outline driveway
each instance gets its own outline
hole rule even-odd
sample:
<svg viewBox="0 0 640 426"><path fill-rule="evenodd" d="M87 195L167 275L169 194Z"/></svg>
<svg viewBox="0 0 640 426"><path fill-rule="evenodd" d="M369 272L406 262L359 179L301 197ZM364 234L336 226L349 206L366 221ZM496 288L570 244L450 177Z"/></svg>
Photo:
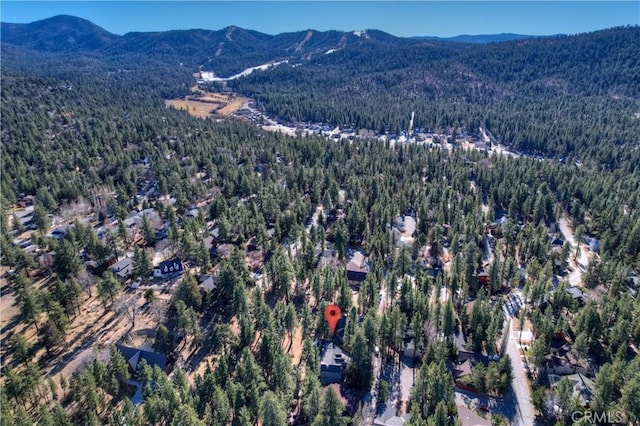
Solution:
<svg viewBox="0 0 640 426"><path fill-rule="evenodd" d="M568 278L571 286L578 286L581 282L583 272L587 269L593 255L588 245L576 240L568 220L565 216L558 220L560 230L564 237L571 247L571 253L569 256L569 268L571 272L569 273ZM575 260L574 256L577 244L580 244L580 258Z"/></svg>
<svg viewBox="0 0 640 426"><path fill-rule="evenodd" d="M414 384L415 376L414 364L412 360L407 357L403 357L401 361L400 384L400 398L404 401L408 401Z"/></svg>

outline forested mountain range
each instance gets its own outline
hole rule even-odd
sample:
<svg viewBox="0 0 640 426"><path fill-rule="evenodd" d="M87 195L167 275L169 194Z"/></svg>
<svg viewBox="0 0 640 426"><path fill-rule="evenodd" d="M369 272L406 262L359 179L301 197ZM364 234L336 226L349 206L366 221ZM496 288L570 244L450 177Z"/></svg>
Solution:
<svg viewBox="0 0 640 426"><path fill-rule="evenodd" d="M42 53L62 53L82 55L96 55L107 61L128 54L144 54L152 58L166 60L169 67L181 63L185 66L211 69L223 76L230 75L251 66L259 65L272 60L302 58L325 53L328 49L345 47L352 44L359 44L366 40L377 43L411 43L410 39L402 39L376 30L365 32L360 36L353 32L328 31L324 32L311 30L270 35L233 26L214 31L200 29L157 32L131 32L121 36L110 33L86 20L70 16L62 15L28 24L18 24L2 23L2 42Z"/></svg>
<svg viewBox="0 0 640 426"><path fill-rule="evenodd" d="M556 36L485 44L453 43L435 40L400 38L379 31L349 32L309 30L272 36L231 26L218 31L192 30L114 35L82 19L66 16L60 16L29 24L2 24L3 73L29 70L66 77L108 72L128 72L132 78L163 80L156 85L164 98L186 94L193 81L192 72L211 69L219 76L228 76L250 67L273 61L288 60L288 64L230 82L231 89L254 98L267 113L285 120L322 122L368 129L400 131L408 128L411 112L415 110L415 126L427 129L450 127L474 131L480 126L487 128L503 143L517 150L549 156L577 156L582 160L593 160L595 165L608 168L625 167L630 171L638 166L638 136L640 132L640 82L636 77L640 72L640 27L622 27L571 36Z"/></svg>

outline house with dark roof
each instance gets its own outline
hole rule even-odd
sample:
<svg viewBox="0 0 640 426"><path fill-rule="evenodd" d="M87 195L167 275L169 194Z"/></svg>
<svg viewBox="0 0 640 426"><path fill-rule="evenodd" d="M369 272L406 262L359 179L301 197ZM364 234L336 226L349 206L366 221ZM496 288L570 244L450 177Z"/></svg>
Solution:
<svg viewBox="0 0 640 426"><path fill-rule="evenodd" d="M562 375L578 374L588 375L592 373L591 365L578 359L573 355L571 345L564 340L557 340L555 339L550 341L550 352L546 355L543 369L547 374Z"/></svg>
<svg viewBox="0 0 640 426"><path fill-rule="evenodd" d="M360 252L356 251L353 256L348 263L346 267L347 276L347 280L360 282L365 280L367 275L369 271L369 267L365 260L364 255Z"/></svg>
<svg viewBox="0 0 640 426"><path fill-rule="evenodd" d="M175 259L167 260L162 262L157 266L153 268L153 274L154 278L165 278L180 275L184 272L184 267L181 260L178 258L173 258Z"/></svg>
<svg viewBox="0 0 640 426"><path fill-rule="evenodd" d="M564 241L561 239L557 237L553 237L552 239L551 237L550 243L553 249L554 248L562 248L564 245Z"/></svg>
<svg viewBox="0 0 640 426"><path fill-rule="evenodd" d="M474 360L476 357L476 353L472 351L460 348L459 347L457 352L456 359L459 364L468 360Z"/></svg>
<svg viewBox="0 0 640 426"><path fill-rule="evenodd" d="M148 365L153 368L153 367L157 366L164 371L166 370L167 360L165 355L137 348L133 348L116 344L116 347L127 361L133 373L136 374L138 370L139 365L142 360L145 360Z"/></svg>
<svg viewBox="0 0 640 426"><path fill-rule="evenodd" d="M118 278L123 281L128 279L131 275L133 268L133 260L128 257L124 257L114 264L109 268L112 273Z"/></svg>
<svg viewBox="0 0 640 426"><path fill-rule="evenodd" d="M348 358L341 348L336 345L332 342L326 342L322 349L322 353L320 373L320 379L323 386L333 383L341 383L347 366Z"/></svg>
<svg viewBox="0 0 640 426"><path fill-rule="evenodd" d="M49 236L59 241L66 237L66 236L68 232L68 226L62 226L50 232Z"/></svg>
<svg viewBox="0 0 640 426"><path fill-rule="evenodd" d="M135 392L131 397L131 402L137 406L143 402L144 398L142 386L140 382L136 379L140 364L143 360L152 368L157 367L166 372L167 364L167 360L164 354L157 353L140 348L133 348L116 344L116 348L123 356L129 365L132 376L133 377L125 382L136 389Z"/></svg>
<svg viewBox="0 0 640 426"><path fill-rule="evenodd" d="M453 372L454 379L457 381L462 378L468 376L472 375L473 371L473 364L471 359L467 359L467 360L454 367Z"/></svg>

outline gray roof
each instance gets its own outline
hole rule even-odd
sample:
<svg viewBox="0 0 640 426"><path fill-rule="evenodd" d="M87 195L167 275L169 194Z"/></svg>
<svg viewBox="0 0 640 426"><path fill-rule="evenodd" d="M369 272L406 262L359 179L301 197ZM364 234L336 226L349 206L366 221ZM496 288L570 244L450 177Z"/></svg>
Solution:
<svg viewBox="0 0 640 426"><path fill-rule="evenodd" d="M132 271L133 265L132 259L128 257L124 257L124 258L120 260L111 266L110 269L116 276L122 279L125 279L129 277Z"/></svg>
<svg viewBox="0 0 640 426"><path fill-rule="evenodd" d="M386 403L386 408L384 412L374 419L374 426L401 426L405 424L410 418L410 414L407 413L398 417L396 408L391 400Z"/></svg>
<svg viewBox="0 0 640 426"><path fill-rule="evenodd" d="M575 299L583 298L584 294L580 288L574 286L572 287L567 288L567 292Z"/></svg>
<svg viewBox="0 0 640 426"><path fill-rule="evenodd" d="M347 272L348 271L365 273L369 273L369 268L366 262L363 254L357 251L356 251L351 259L348 263L346 267Z"/></svg>
<svg viewBox="0 0 640 426"><path fill-rule="evenodd" d="M204 291L206 292L210 292L215 289L217 288L218 279L218 275L209 275L205 274L200 277L200 283L198 287Z"/></svg>
<svg viewBox="0 0 640 426"><path fill-rule="evenodd" d="M593 394L594 384L592 380L579 373L563 376L568 378L573 387L573 396L578 398L583 405L590 403ZM551 386L555 387L562 377L554 374L550 374L549 379Z"/></svg>
<svg viewBox="0 0 640 426"><path fill-rule="evenodd" d="M346 362L346 358L341 348L332 343L327 343L323 348L321 364L321 370L331 370L335 369L337 370L343 368Z"/></svg>

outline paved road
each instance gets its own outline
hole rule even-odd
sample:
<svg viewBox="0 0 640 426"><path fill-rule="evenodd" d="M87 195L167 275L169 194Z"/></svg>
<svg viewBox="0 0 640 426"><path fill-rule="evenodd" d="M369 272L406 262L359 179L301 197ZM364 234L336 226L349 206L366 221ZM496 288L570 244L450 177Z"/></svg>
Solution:
<svg viewBox="0 0 640 426"><path fill-rule="evenodd" d="M505 399L505 405L509 405L508 401L514 396L515 411L516 415L511 424L517 426L530 426L534 424L535 415L531 400L530 390L525 370L521 360L517 341L518 331L512 331L509 329L510 336L507 345L507 353L510 357L512 362L514 378L512 382L512 389Z"/></svg>

